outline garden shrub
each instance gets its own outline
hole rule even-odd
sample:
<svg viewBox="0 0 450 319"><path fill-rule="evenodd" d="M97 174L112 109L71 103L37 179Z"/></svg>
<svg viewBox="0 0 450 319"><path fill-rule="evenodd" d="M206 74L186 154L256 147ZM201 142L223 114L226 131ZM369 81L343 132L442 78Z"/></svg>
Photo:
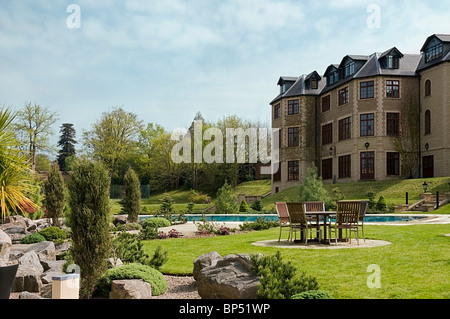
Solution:
<svg viewBox="0 0 450 319"><path fill-rule="evenodd" d="M159 268L167 259L167 251L162 252L159 250L155 253L153 257L151 258L144 252L143 245L140 239L137 235L128 233L126 232L122 232L113 240L112 245L112 250L115 258L119 258L125 263L139 263L150 266L155 268ZM155 257L155 254L161 254L161 256ZM155 260L158 260L158 263L154 263Z"/></svg>
<svg viewBox="0 0 450 319"><path fill-rule="evenodd" d="M113 280L130 279L141 279L149 283L152 288L152 295L157 296L163 294L167 289L167 283L162 273L154 268L149 266L136 263L131 263L107 270L100 278L95 288L94 296L99 296L108 297L111 289L111 284Z"/></svg>
<svg viewBox="0 0 450 319"><path fill-rule="evenodd" d="M385 212L387 209L387 203L385 197L382 195L380 195L379 199L376 205L376 210L381 212Z"/></svg>
<svg viewBox="0 0 450 319"><path fill-rule="evenodd" d="M138 176L132 168L129 168L124 176L123 183L124 181L124 189L125 197L119 202L122 206L122 211L128 215L128 221L134 223L138 222L139 215L141 210L141 197L140 182Z"/></svg>
<svg viewBox="0 0 450 319"><path fill-rule="evenodd" d="M140 224L144 229L148 227L157 228L162 227L166 227L171 226L171 222L167 219L162 217L155 217L151 218L145 219L140 222Z"/></svg>
<svg viewBox="0 0 450 319"><path fill-rule="evenodd" d="M39 230L39 234L43 236L47 241L54 241L63 240L67 238L65 231L55 226L52 226L45 228L40 231Z"/></svg>
<svg viewBox="0 0 450 319"><path fill-rule="evenodd" d="M244 200L242 200L239 208L239 212L247 212L249 211L249 207L246 201Z"/></svg>
<svg viewBox="0 0 450 319"><path fill-rule="evenodd" d="M154 239L158 238L158 231L156 227L145 227L147 228L143 228L140 233L140 238L143 240L147 240Z"/></svg>
<svg viewBox="0 0 450 319"><path fill-rule="evenodd" d="M121 224L117 225L115 230L120 231L125 231L138 230L142 230L143 228L140 224L136 223L127 223L125 224Z"/></svg>
<svg viewBox="0 0 450 319"><path fill-rule="evenodd" d="M258 212L262 211L262 208L261 201L257 200L258 201L253 202L251 206L252 209L256 211L260 211Z"/></svg>
<svg viewBox="0 0 450 319"><path fill-rule="evenodd" d="M189 199L190 201L196 204L207 204L211 203L211 197L205 194L197 192L198 191L192 190Z"/></svg>
<svg viewBox="0 0 450 319"><path fill-rule="evenodd" d="M268 221L261 217L259 217L253 222L245 222L239 226L241 230L264 230L276 227L279 227L279 222L277 221Z"/></svg>
<svg viewBox="0 0 450 319"><path fill-rule="evenodd" d="M291 262L284 262L279 251L275 255L269 256L263 256L255 254L251 255L252 271L259 277L260 281L258 287L257 297L260 299L289 299L293 296L305 291L314 290L318 290L319 287L316 278L308 275L304 272L297 273L296 269Z"/></svg>
<svg viewBox="0 0 450 319"><path fill-rule="evenodd" d="M330 296L327 292L319 290L310 290L292 296L291 299L334 299L334 298Z"/></svg>
<svg viewBox="0 0 450 319"><path fill-rule="evenodd" d="M22 238L21 240L21 244L29 244L36 243L44 241L46 241L46 238L40 234L38 233L35 233L28 235Z"/></svg>

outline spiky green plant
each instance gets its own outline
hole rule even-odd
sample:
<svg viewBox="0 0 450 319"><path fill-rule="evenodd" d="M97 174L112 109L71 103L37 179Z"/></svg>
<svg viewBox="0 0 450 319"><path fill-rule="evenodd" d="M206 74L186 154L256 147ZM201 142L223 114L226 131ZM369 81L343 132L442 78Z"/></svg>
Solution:
<svg viewBox="0 0 450 319"><path fill-rule="evenodd" d="M1 108L0 111L0 199L1 217L3 222L7 216L9 217L11 212L25 214L28 212L33 212L36 208L34 203L25 195L31 190L32 184L32 172L26 159L20 151L18 143L14 136L11 125L16 115L7 108Z"/></svg>

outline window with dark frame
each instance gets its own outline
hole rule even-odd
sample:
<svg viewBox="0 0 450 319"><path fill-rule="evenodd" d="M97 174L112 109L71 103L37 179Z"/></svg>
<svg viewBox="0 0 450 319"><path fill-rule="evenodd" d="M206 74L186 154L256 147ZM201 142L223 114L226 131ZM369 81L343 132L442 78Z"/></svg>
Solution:
<svg viewBox="0 0 450 319"><path fill-rule="evenodd" d="M344 76L346 77L351 75L355 73L355 62L353 61L345 65L344 70Z"/></svg>
<svg viewBox="0 0 450 319"><path fill-rule="evenodd" d="M289 161L288 164L288 180L290 181L295 180L299 180L299 161Z"/></svg>
<svg viewBox="0 0 450 319"><path fill-rule="evenodd" d="M364 152L359 156L361 156L360 161L360 171L361 179L364 180L370 180L374 179L375 175L375 153L373 152Z"/></svg>
<svg viewBox="0 0 450 319"><path fill-rule="evenodd" d="M332 179L333 177L333 161L331 157L330 159L326 159L322 160L322 179L325 180Z"/></svg>
<svg viewBox="0 0 450 319"><path fill-rule="evenodd" d="M295 128L288 128L288 147L298 147L299 145L299 128L297 127L293 127Z"/></svg>
<svg viewBox="0 0 450 319"><path fill-rule="evenodd" d="M346 88L339 90L338 94L339 96L339 106L343 105L349 102L349 87L346 87Z"/></svg>
<svg viewBox="0 0 450 319"><path fill-rule="evenodd" d="M374 98L374 81L370 81L366 82L361 82L360 85L360 97L361 99L365 99Z"/></svg>
<svg viewBox="0 0 450 319"><path fill-rule="evenodd" d="M351 117L350 117L340 120L339 121L339 141L340 141L352 138L351 137Z"/></svg>
<svg viewBox="0 0 450 319"><path fill-rule="evenodd" d="M333 127L332 123L328 123L330 124L324 125L322 127L322 145L332 144L333 142Z"/></svg>
<svg viewBox="0 0 450 319"><path fill-rule="evenodd" d="M425 113L425 134L431 134L431 111L429 110L428 109Z"/></svg>
<svg viewBox="0 0 450 319"><path fill-rule="evenodd" d="M400 96L400 85L398 80L387 80L386 83L386 97L389 98L399 98Z"/></svg>
<svg viewBox="0 0 450 319"><path fill-rule="evenodd" d="M393 56L391 55L387 57L388 61L388 69L398 69L399 67L399 57Z"/></svg>
<svg viewBox="0 0 450 319"><path fill-rule="evenodd" d="M440 43L436 45L427 49L425 54L426 58L426 62L430 62L430 61L434 60L443 56L443 47L442 43Z"/></svg>
<svg viewBox="0 0 450 319"><path fill-rule="evenodd" d="M330 110L331 108L331 97L332 96L328 95L324 97L323 96L321 103L322 101L322 112L326 112Z"/></svg>
<svg viewBox="0 0 450 319"><path fill-rule="evenodd" d="M278 168L277 173L276 171L273 175L273 181L276 182L280 182L281 180L281 172L282 162L279 162L278 164Z"/></svg>
<svg viewBox="0 0 450 319"><path fill-rule="evenodd" d="M292 100L288 101L288 115L300 114L299 113L299 100Z"/></svg>
<svg viewBox="0 0 450 319"><path fill-rule="evenodd" d="M274 106L274 118L277 119L281 117L281 106L282 105L278 104Z"/></svg>
<svg viewBox="0 0 450 319"><path fill-rule="evenodd" d="M400 175L400 154L397 152L388 152L387 155L387 175L396 176Z"/></svg>
<svg viewBox="0 0 450 319"><path fill-rule="evenodd" d="M425 83L425 96L431 96L432 89L431 86L431 80L427 80Z"/></svg>
<svg viewBox="0 0 450 319"><path fill-rule="evenodd" d="M398 113L387 113L386 117L387 129L387 135L390 136L398 136L399 134L400 114Z"/></svg>
<svg viewBox="0 0 450 319"><path fill-rule="evenodd" d="M311 89L315 90L318 89L318 80L314 78L312 79L311 80Z"/></svg>
<svg viewBox="0 0 450 319"><path fill-rule="evenodd" d="M360 118L360 126L361 136L374 136L374 114L372 113L370 114L362 114Z"/></svg>
<svg viewBox="0 0 450 319"><path fill-rule="evenodd" d="M343 156L339 157L339 178L350 178L351 176L351 155L345 155L347 156Z"/></svg>

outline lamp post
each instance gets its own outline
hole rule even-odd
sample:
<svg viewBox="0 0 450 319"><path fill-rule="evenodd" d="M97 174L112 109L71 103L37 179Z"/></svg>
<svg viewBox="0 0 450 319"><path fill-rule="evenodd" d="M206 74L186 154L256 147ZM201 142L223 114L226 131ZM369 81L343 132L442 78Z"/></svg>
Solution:
<svg viewBox="0 0 450 319"><path fill-rule="evenodd" d="M425 181L422 186L423 186L424 193L426 193L428 189L428 183Z"/></svg>

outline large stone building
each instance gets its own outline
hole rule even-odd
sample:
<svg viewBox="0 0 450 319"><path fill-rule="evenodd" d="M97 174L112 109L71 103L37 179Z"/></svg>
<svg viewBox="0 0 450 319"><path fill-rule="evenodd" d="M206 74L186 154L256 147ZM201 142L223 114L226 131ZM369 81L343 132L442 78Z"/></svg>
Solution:
<svg viewBox="0 0 450 319"><path fill-rule="evenodd" d="M450 176L450 35L432 35L426 41L419 54L404 54L395 47L381 53L375 53L366 56L356 55L346 55L340 63L330 65L321 77L317 71L298 77L283 77L279 78L280 94L271 102L272 112L272 127L279 130L279 168L272 178L272 189L274 193L300 183L309 167L316 165L324 182L336 182L395 179L409 177L419 177Z"/></svg>

